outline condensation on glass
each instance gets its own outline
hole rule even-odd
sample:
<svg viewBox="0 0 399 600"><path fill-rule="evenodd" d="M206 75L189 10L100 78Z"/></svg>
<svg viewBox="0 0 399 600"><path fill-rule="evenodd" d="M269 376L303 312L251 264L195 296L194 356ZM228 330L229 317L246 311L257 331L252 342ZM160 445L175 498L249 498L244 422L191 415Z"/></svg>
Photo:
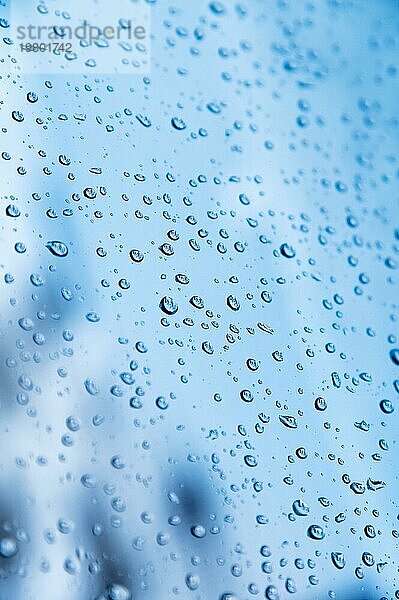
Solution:
<svg viewBox="0 0 399 600"><path fill-rule="evenodd" d="M399 372L398 289L399 240L398 197L398 52L399 13L397 1L323 0L113 1L103 13L93 0L0 3L1 88L0 337L0 600L218 600L285 599L388 600L399 598L398 415ZM66 33L69 23L99 24L103 27L119 27L123 40L101 34L88 41ZM41 23L55 34L51 41L36 40ZM132 25L146 28L147 40L129 37Z"/></svg>

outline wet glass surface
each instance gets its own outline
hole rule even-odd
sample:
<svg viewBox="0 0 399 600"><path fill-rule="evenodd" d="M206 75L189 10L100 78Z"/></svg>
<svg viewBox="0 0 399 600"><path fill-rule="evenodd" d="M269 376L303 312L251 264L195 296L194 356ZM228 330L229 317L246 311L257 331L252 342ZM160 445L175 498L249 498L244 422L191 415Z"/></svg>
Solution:
<svg viewBox="0 0 399 600"><path fill-rule="evenodd" d="M0 600L214 600L287 599L387 600L399 598L398 415L399 373L398 306L399 225L398 194L398 66L399 4L392 0L157 1L100 3L22 0L14 5L0 0L1 93L0 330ZM54 26L56 43L66 43L64 26L86 19L96 24L97 11L102 24L128 30L132 15L147 25L146 40L96 40L88 45L74 37L71 50L26 49L28 24Z"/></svg>

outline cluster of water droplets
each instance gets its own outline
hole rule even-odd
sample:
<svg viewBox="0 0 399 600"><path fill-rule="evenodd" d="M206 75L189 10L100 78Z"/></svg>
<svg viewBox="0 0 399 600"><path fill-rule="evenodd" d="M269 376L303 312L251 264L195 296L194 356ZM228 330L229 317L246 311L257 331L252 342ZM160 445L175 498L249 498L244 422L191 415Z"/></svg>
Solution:
<svg viewBox="0 0 399 600"><path fill-rule="evenodd" d="M344 0L285 2L164 2L148 0L153 26L151 72L144 75L28 75L11 18L0 18L2 115L1 301L1 386L2 436L0 523L0 598L54 598L55 584L62 599L120 600L186 598L228 600L303 598L399 598L398 559L399 524L397 450L399 375L398 301L399 229L396 192L399 175L397 154L398 16L388 3L370 2L369 11ZM58 17L65 19L66 4L57 0ZM47 4L41 2L36 9L46 16Z"/></svg>

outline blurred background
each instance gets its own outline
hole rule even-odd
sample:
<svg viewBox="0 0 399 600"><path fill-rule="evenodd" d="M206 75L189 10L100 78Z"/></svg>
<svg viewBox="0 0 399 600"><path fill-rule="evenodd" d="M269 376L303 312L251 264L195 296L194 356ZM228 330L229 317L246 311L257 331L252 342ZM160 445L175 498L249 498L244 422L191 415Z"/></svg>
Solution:
<svg viewBox="0 0 399 600"><path fill-rule="evenodd" d="M399 598L398 415L399 373L398 302L399 219L398 184L398 85L399 3L393 0L315 0L131 1L67 3L63 0L5 2L0 2L1 63L0 362L0 600L169 600L331 599L344 600L382 600ZM134 23L146 29L144 39L66 39L66 27L84 22L129 31ZM48 40L22 39L19 27L31 25L33 38L42 24Z"/></svg>

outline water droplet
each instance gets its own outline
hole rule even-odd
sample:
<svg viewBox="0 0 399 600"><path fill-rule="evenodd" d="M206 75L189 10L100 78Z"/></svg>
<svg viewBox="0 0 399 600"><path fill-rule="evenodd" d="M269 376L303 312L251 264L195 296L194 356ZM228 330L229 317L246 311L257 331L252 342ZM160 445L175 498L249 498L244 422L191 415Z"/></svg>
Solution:
<svg viewBox="0 0 399 600"><path fill-rule="evenodd" d="M63 242L57 241L50 241L45 245L48 249L54 256L63 257L67 256L68 252L68 248L67 247Z"/></svg>

